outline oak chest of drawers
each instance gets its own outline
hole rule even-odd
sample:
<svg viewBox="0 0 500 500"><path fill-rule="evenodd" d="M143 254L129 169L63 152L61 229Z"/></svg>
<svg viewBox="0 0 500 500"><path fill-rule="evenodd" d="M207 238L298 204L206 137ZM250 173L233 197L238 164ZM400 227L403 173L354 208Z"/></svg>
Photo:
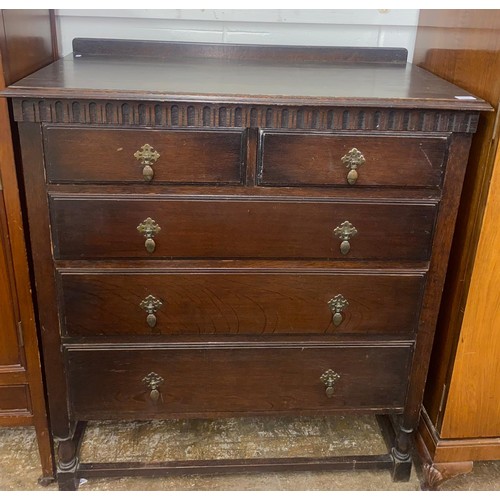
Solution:
<svg viewBox="0 0 500 500"><path fill-rule="evenodd" d="M319 415L340 412L362 412L391 416L393 435L386 424L389 452L383 456L254 461L142 464L141 473L184 471L212 472L223 466L230 470L373 467L391 468L396 481L409 478L411 439L418 417L458 201L471 137L484 102L406 62L405 50L226 46L115 41L74 40L74 54L12 86L9 91L20 130L35 274L53 432L59 443L59 487L73 489L79 476L132 472L133 464L82 464L77 456L82 422L93 419L150 419L255 415Z"/></svg>

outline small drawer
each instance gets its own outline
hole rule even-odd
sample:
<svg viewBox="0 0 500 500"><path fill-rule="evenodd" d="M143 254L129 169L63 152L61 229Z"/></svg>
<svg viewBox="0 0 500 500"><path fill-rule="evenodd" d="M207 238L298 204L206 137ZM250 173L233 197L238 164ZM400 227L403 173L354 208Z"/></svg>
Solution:
<svg viewBox="0 0 500 500"><path fill-rule="evenodd" d="M30 412L30 404L29 399L28 386L24 385L8 385L6 386L0 386L0 415L5 413L10 414L18 412L27 413L25 412Z"/></svg>
<svg viewBox="0 0 500 500"><path fill-rule="evenodd" d="M312 274L298 273L290 274L266 272L238 273L215 271L191 273L156 269L155 273L121 272L107 270L82 274L60 269L62 297L61 319L68 336L174 334L255 334L268 336L282 334L331 334L334 338L346 333L377 335L381 333L392 335L396 339L409 339L414 337L418 322L424 275L411 275L344 272L316 273Z"/></svg>
<svg viewBox="0 0 500 500"><path fill-rule="evenodd" d="M433 188L441 186L448 142L445 137L365 135L343 134L309 134L264 132L261 136L261 150L258 180L259 184L266 186L334 186L422 187Z"/></svg>
<svg viewBox="0 0 500 500"><path fill-rule="evenodd" d="M61 127L47 126L44 130L45 151L47 180L52 183L133 183L146 184L150 183L195 184L241 184L244 170L243 131L173 131L142 129L128 129L80 127Z"/></svg>
<svg viewBox="0 0 500 500"><path fill-rule="evenodd" d="M112 198L61 194L51 196L50 203L55 258L64 259L171 258L255 258L428 260L436 213L436 203L367 203L265 200L196 198L181 200L172 197L150 196L139 198L116 195Z"/></svg>
<svg viewBox="0 0 500 500"><path fill-rule="evenodd" d="M69 346L66 353L71 414L76 419L146 419L160 417L192 416L207 417L228 415L269 413L362 410L371 411L398 411L404 406L412 350L411 346L371 346L313 347L306 345L279 347L267 343L248 347L180 346L173 347L95 346Z"/></svg>

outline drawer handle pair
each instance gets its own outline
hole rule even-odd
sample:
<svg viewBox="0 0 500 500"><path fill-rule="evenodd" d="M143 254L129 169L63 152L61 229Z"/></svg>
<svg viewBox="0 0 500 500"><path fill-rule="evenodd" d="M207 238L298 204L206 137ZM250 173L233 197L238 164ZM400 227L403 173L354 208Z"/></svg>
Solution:
<svg viewBox="0 0 500 500"><path fill-rule="evenodd" d="M157 319L155 314L159 308L163 306L163 302L159 299L152 295L149 295L143 299L139 305L147 314L146 323L152 328L156 327ZM342 294L338 294L327 303L333 315L333 322L335 326L339 326L342 322L344 318L342 312L349 304L349 303Z"/></svg>
<svg viewBox="0 0 500 500"><path fill-rule="evenodd" d="M148 144L144 144L139 150L134 153L134 157L141 162L141 164L143 167L143 174L144 180L148 181L148 182L152 180L154 176L154 171L152 165L159 159L160 155L153 147Z"/></svg>
<svg viewBox="0 0 500 500"><path fill-rule="evenodd" d="M134 157L141 162L143 169L143 176L145 181L149 182L154 178L154 171L152 165L159 159L160 155L153 147L148 144L144 144L139 150L134 153ZM347 177L347 182L352 185L356 183L358 178L358 174L357 169L366 161L362 153L356 148L352 148L349 152L342 157L341 160L349 170Z"/></svg>
<svg viewBox="0 0 500 500"><path fill-rule="evenodd" d="M150 328L155 328L157 321L157 319L155 314L159 308L163 306L163 302L159 299L152 295L149 295L143 299L139 305L147 314L146 321ZM333 315L333 322L335 326L339 326L343 321L344 318L342 312L349 304L349 303L342 294L338 294L327 303Z"/></svg>
<svg viewBox="0 0 500 500"><path fill-rule="evenodd" d="M163 384L164 380L161 376L154 372L150 372L146 377L144 377L142 381L150 391L150 398L153 402L157 402L159 398L160 394L158 387ZM331 369L327 369L320 377L321 382L325 383L326 388L325 392L327 397L331 398L334 393L334 384L340 379L340 375Z"/></svg>
<svg viewBox="0 0 500 500"><path fill-rule="evenodd" d="M356 148L352 148L349 152L342 157L341 160L349 170L347 177L347 182L352 185L356 183L358 178L358 173L357 169L366 161L362 153Z"/></svg>
<svg viewBox="0 0 500 500"><path fill-rule="evenodd" d="M137 230L146 238L145 243L146 250L150 253L155 252L156 244L154 238L156 234L158 234L161 228L150 216L137 226ZM350 243L350 239L358 234L358 230L353 224L348 221L345 221L333 230L334 234L341 239L340 250L343 255L345 255L349 253L351 247Z"/></svg>

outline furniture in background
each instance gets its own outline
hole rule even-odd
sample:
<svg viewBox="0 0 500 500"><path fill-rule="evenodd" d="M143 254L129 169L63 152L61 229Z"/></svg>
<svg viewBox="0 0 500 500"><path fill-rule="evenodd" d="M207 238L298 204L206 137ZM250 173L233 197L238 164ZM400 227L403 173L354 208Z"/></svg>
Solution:
<svg viewBox="0 0 500 500"><path fill-rule="evenodd" d="M49 432L35 320L25 239L22 205L16 169L16 150L11 132L11 125L7 100L0 97L0 323L0 426L34 425L36 433L42 468L41 483L45 484L55 477L51 437ZM57 54L53 15L49 10L0 10L0 85L1 89L56 59Z"/></svg>
<svg viewBox="0 0 500 500"><path fill-rule="evenodd" d="M436 488L447 477L472 470L473 461L500 459L500 165L499 137L500 133L500 10L422 10L420 16L415 49L415 63L489 101L495 108L495 113L482 113L477 132L473 139L451 254L430 368L419 432L421 454L427 463L426 472L430 483Z"/></svg>
<svg viewBox="0 0 500 500"><path fill-rule="evenodd" d="M487 103L421 69L407 65L405 49L278 47L75 39L74 57L60 60L2 92L13 98L13 111L19 126L52 429L57 440L59 489L76 489L79 479L109 475L317 469L391 469L394 480L409 480L413 434L416 428L469 147L480 111L491 109ZM389 448L386 454L369 456L310 457L147 463L81 463L78 452L86 421L266 415L324 415L347 412L377 414Z"/></svg>

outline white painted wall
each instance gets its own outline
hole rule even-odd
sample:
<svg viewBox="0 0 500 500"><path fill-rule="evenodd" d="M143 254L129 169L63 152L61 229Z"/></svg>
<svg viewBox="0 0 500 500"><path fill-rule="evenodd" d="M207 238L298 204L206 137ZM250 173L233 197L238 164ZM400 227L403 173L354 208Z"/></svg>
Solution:
<svg viewBox="0 0 500 500"><path fill-rule="evenodd" d="M412 60L419 10L415 9L378 10L372 9L312 10L280 10L276 9L244 10L185 9L157 10L151 9L117 10L91 10L64 9L56 11L59 34L60 52L62 56L72 52L72 39L78 37L118 38L223 43L241 43L297 45L405 47L409 50L408 60Z"/></svg>

